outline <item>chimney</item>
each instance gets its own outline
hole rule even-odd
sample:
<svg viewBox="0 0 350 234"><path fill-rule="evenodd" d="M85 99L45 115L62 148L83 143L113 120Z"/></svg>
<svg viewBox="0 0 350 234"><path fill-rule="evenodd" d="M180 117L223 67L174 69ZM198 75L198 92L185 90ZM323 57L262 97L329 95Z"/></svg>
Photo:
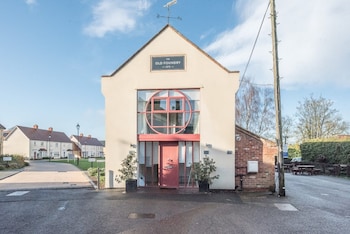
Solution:
<svg viewBox="0 0 350 234"><path fill-rule="evenodd" d="M91 135L88 135L88 138L91 139Z"/></svg>
<svg viewBox="0 0 350 234"><path fill-rule="evenodd" d="M33 124L33 129L37 130L38 129L38 125L36 123L34 126Z"/></svg>
<svg viewBox="0 0 350 234"><path fill-rule="evenodd" d="M80 137L83 137L83 133L80 133Z"/></svg>
<svg viewBox="0 0 350 234"><path fill-rule="evenodd" d="M51 132L53 131L53 128L51 127L49 127L48 131Z"/></svg>

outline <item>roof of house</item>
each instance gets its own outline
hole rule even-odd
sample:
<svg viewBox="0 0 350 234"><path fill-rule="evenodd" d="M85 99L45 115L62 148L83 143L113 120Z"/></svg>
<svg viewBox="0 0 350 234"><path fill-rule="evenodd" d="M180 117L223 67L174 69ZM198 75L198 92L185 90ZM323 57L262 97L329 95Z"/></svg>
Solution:
<svg viewBox="0 0 350 234"><path fill-rule="evenodd" d="M2 130L6 129L1 123L0 126L0 130Z"/></svg>
<svg viewBox="0 0 350 234"><path fill-rule="evenodd" d="M74 138L78 140L81 145L86 145L99 146L103 146L103 144L96 138L94 138L90 136L81 136L73 135Z"/></svg>
<svg viewBox="0 0 350 234"><path fill-rule="evenodd" d="M236 124L236 130L238 130L249 136L259 140L260 139L264 139L262 140L268 141L272 143L273 143L275 142L271 140L258 135L240 126Z"/></svg>
<svg viewBox="0 0 350 234"><path fill-rule="evenodd" d="M61 142L71 143L70 139L65 133L56 131L45 130L32 127L16 126L13 130L7 137L7 138L11 136L12 133L18 129L19 130L30 140L46 141Z"/></svg>
<svg viewBox="0 0 350 234"><path fill-rule="evenodd" d="M239 72L237 71L230 71L221 64L218 62L207 53L199 47L194 43L187 38L172 26L169 24L168 24L164 27L155 35L143 46L135 53L125 62L110 75L104 75L101 77L109 77L113 76L131 61L133 60L133 58L146 48L149 44L153 41L161 34L166 30L169 29L173 30L176 33L181 37L188 42L211 60L227 72L234 73Z"/></svg>

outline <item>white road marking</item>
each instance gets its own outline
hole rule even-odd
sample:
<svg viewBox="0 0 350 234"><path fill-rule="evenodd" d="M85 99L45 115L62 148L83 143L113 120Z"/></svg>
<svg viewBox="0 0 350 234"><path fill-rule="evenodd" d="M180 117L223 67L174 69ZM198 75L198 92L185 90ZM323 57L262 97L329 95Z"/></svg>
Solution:
<svg viewBox="0 0 350 234"><path fill-rule="evenodd" d="M18 191L11 193L5 196L22 196L27 193L29 193L29 191Z"/></svg>
<svg viewBox="0 0 350 234"><path fill-rule="evenodd" d="M298 211L295 207L290 204L282 203L276 203L274 204L279 210L286 211Z"/></svg>
<svg viewBox="0 0 350 234"><path fill-rule="evenodd" d="M68 201L65 201L62 206L61 206L57 209L61 211L66 209L66 205L68 204Z"/></svg>

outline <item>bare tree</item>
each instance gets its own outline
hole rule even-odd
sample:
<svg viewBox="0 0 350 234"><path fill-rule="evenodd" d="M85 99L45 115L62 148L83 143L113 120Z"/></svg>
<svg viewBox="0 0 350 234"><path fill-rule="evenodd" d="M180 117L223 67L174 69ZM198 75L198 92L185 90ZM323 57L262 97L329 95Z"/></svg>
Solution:
<svg viewBox="0 0 350 234"><path fill-rule="evenodd" d="M293 134L294 125L293 120L290 116L285 116L283 117L282 118L282 135L286 142L288 138L293 138L294 135Z"/></svg>
<svg viewBox="0 0 350 234"><path fill-rule="evenodd" d="M331 137L332 136L346 133L349 129L349 123L343 121L341 116L335 108L333 108L333 103L331 100L327 100L321 96L319 98L315 98L311 94L309 98L305 98L303 103L299 102L296 115L298 121L296 126L298 137L302 140Z"/></svg>
<svg viewBox="0 0 350 234"><path fill-rule="evenodd" d="M274 134L274 116L275 118L274 109L273 88L259 87L254 85L250 79L246 79L241 85L239 90L236 95L236 124L258 135L262 136L266 138L273 138Z"/></svg>

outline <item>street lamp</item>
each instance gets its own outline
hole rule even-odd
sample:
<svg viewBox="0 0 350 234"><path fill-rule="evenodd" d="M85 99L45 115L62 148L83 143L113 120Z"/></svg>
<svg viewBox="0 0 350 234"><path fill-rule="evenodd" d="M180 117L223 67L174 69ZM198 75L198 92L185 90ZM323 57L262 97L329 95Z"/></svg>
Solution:
<svg viewBox="0 0 350 234"><path fill-rule="evenodd" d="M78 122L76 126L77 130L77 134L79 137L79 132L80 126Z"/></svg>
<svg viewBox="0 0 350 234"><path fill-rule="evenodd" d="M80 126L78 122L76 126L77 132L77 136L78 144L77 144L79 152L79 157L80 155L80 151L81 153L80 149L80 145L79 147L80 142L79 137L80 139L79 132Z"/></svg>
<svg viewBox="0 0 350 234"><path fill-rule="evenodd" d="M51 155L50 148L50 143L51 135L49 135L48 138L48 142L49 142L48 146L48 150L49 162L51 161L51 157L50 153Z"/></svg>

